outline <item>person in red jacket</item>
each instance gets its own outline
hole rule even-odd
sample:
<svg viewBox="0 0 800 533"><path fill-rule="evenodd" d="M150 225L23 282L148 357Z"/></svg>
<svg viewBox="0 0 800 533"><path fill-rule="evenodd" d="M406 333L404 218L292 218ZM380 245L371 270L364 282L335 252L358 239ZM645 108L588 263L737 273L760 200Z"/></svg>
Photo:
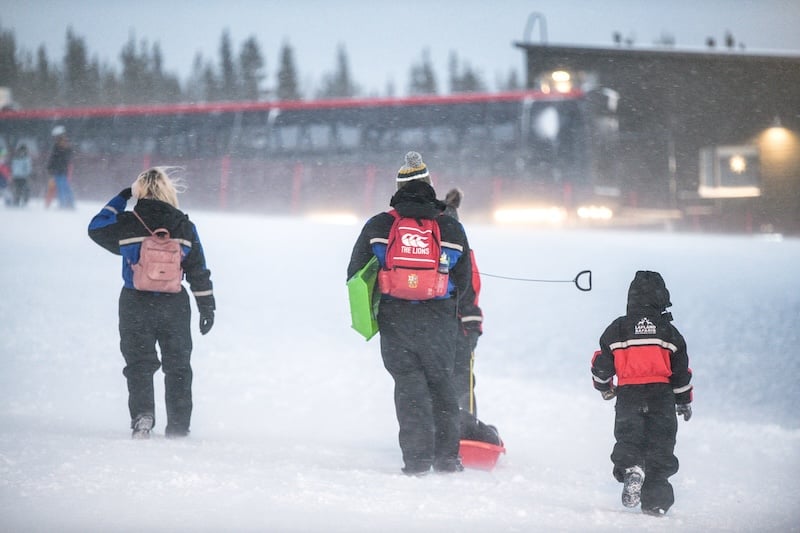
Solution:
<svg viewBox="0 0 800 533"><path fill-rule="evenodd" d="M678 471L679 464L674 452L677 430L677 413L687 421L691 418L692 384L685 339L672 323L672 315L665 310L671 306L670 294L661 275L651 271L637 271L629 289L626 315L614 319L600 337L600 350L595 352L591 368L594 386L607 401L616 397L614 434L616 441L611 457L614 477L623 484L622 503L627 507L635 507L640 504L644 513L659 516L665 514L674 502L674 493L668 478ZM616 387L613 382L615 375L617 380Z"/></svg>
<svg viewBox="0 0 800 533"><path fill-rule="evenodd" d="M475 391L476 380L473 368L477 343L483 331L483 314L479 304L481 280L473 248L470 252L472 269L471 284L469 296L471 300L470 305L459 309L460 332L456 342L456 354L453 371L453 376L459 403L461 438L465 440L481 441L496 445L502 444L497 428L478 419ZM447 205L443 214L459 220L458 210L464 194L459 188L453 188L446 194L444 202Z"/></svg>

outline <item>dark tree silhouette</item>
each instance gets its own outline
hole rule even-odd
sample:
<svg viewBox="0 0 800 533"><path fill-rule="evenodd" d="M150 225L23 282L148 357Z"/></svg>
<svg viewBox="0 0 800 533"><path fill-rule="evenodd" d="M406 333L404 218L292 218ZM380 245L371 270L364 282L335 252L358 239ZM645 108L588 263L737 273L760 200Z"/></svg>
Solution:
<svg viewBox="0 0 800 533"><path fill-rule="evenodd" d="M297 71L294 62L294 53L292 47L287 43L283 43L280 55L280 66L277 75L277 84L276 95L279 100L299 100L301 98L297 76Z"/></svg>
<svg viewBox="0 0 800 533"><path fill-rule="evenodd" d="M239 96L237 88L237 80L235 67L229 32L226 29L222 34L220 44L219 52L220 60L219 94L216 99L227 100L237 100Z"/></svg>
<svg viewBox="0 0 800 533"><path fill-rule="evenodd" d="M429 50L425 49L422 53L420 63L412 65L410 71L408 93L413 95L437 94L437 83L433 68L431 63Z"/></svg>
<svg viewBox="0 0 800 533"><path fill-rule="evenodd" d="M336 65L336 69L332 74L326 75L323 79L322 88L319 92L319 96L326 98L345 98L357 96L360 92L360 90L353 81L350 72L348 57L344 46L340 44L337 49Z"/></svg>
<svg viewBox="0 0 800 533"><path fill-rule="evenodd" d="M259 44L255 37L251 36L243 43L239 58L239 70L241 74L241 87L240 96L246 100L258 100L261 95L261 87L265 77L264 73L265 63Z"/></svg>

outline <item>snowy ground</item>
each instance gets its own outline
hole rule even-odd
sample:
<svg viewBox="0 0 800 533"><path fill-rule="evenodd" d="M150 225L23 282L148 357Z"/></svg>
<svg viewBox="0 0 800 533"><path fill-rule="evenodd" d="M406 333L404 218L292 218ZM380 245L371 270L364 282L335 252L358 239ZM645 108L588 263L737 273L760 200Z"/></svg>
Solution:
<svg viewBox="0 0 800 533"><path fill-rule="evenodd" d="M410 479L401 474L390 379L381 364L377 339L367 343L350 328L344 281L346 262L361 225L327 225L303 220L189 211L202 236L217 294L217 324L206 338L195 331L195 411L190 439L164 440L163 388L159 387L156 436L150 441L130 441L116 314L120 261L88 240L85 227L100 204L83 204L74 212L46 211L36 203L25 210L0 210L0 531L238 531L315 532L698 531L800 531L800 358L800 278L800 240L758 236L705 236L658 233L543 231L466 224L482 272L508 276L569 279L582 269L593 269L594 290L584 294L569 284L539 284L484 278L485 334L479 343L477 365L479 415L499 428L509 451L494 471ZM695 386L694 419L679 425L677 453L682 469L672 478L677 502L665 519L652 518L620 506L620 487L611 477L613 406L592 389L588 363L604 326L624 311L627 287L636 269L659 269L671 290L675 323L687 339Z"/></svg>

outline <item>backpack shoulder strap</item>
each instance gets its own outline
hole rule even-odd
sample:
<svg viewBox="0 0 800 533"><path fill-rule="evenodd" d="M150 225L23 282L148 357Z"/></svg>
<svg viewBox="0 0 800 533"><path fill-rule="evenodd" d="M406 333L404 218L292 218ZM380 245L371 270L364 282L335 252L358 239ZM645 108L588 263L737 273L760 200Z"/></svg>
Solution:
<svg viewBox="0 0 800 533"><path fill-rule="evenodd" d="M131 211L133 214L147 230L151 235L155 235L154 231L150 229L141 217L135 210L136 209L132 209L132 211Z"/></svg>
<svg viewBox="0 0 800 533"><path fill-rule="evenodd" d="M170 238L170 232L165 228L159 228L154 231L147 225L138 213L134 210L131 211L134 215L141 223L153 237L163 237Z"/></svg>
<svg viewBox="0 0 800 533"><path fill-rule="evenodd" d="M401 218L395 209L392 209L386 212L393 217L393 220L386 238L386 250L384 264L384 269L392 269L393 261L390 252L394 245L397 236L396 231L397 226Z"/></svg>

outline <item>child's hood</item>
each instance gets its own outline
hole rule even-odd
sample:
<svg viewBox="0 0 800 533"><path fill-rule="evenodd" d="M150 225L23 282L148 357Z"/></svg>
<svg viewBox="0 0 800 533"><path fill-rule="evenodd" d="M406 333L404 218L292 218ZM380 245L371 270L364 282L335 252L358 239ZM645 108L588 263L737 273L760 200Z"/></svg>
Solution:
<svg viewBox="0 0 800 533"><path fill-rule="evenodd" d="M643 310L654 311L658 313L663 313L666 309L672 305L670 301L670 294L661 275L657 272L649 271L637 271L633 280L630 285L628 294L627 309L628 315L634 310Z"/></svg>

